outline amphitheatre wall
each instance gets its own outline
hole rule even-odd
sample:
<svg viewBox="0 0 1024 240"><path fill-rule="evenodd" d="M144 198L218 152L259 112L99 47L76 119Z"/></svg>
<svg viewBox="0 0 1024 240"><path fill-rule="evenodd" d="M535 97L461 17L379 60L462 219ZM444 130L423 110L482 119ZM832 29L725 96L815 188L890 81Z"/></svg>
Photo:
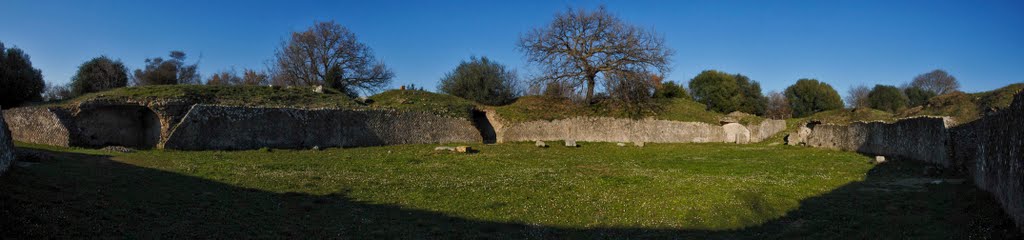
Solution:
<svg viewBox="0 0 1024 240"><path fill-rule="evenodd" d="M2 107L0 107L0 176L2 176L7 170L13 164L15 156L15 151L10 133L5 122L2 112Z"/></svg>
<svg viewBox="0 0 1024 240"><path fill-rule="evenodd" d="M909 159L936 164L966 174L978 187L991 193L1016 223L1019 228L1024 232L1024 124L1024 92L1017 93L1010 107L984 117L978 120L954 126L949 118L927 117L904 119L893 123L873 122L860 122L847 125L820 124L807 126L810 130L809 135L803 140L794 133L788 137L808 146L858 152L866 154Z"/></svg>
<svg viewBox="0 0 1024 240"><path fill-rule="evenodd" d="M71 114L67 110L59 108L39 107L23 107L6 110L3 113L4 117L11 132L11 137L15 140L23 142L56 146L72 146L72 141L71 136L76 128L68 126L73 126Z"/></svg>
<svg viewBox="0 0 1024 240"><path fill-rule="evenodd" d="M967 173L978 187L992 193L1005 210L1016 222L1019 228L1024 232L1024 123L1024 92L1017 94L1011 106L981 119L951 128L951 138L956 140L951 146L952 152L952 157L959 168Z"/></svg>
<svg viewBox="0 0 1024 240"><path fill-rule="evenodd" d="M950 118L934 117L917 117L899 120L893 123L875 122L857 122L846 125L822 124L813 126L810 134L806 139L806 145L814 147L857 152L867 154L910 159L931 163L947 167L951 166L949 151L949 134L947 128L951 122Z"/></svg>
<svg viewBox="0 0 1024 240"><path fill-rule="evenodd" d="M482 136L470 121L464 119L437 116L426 112L383 110L300 109L284 108L240 107L209 105L196 105L187 114L169 136L163 147L169 149L195 150L218 149L296 148L367 146L426 143L471 142L482 142Z"/></svg>
<svg viewBox="0 0 1024 240"><path fill-rule="evenodd" d="M666 143L687 143L728 142L739 143L756 142L782 131L785 126L785 122L780 120L766 120L751 130L739 124L728 124L722 126L696 122L686 122L649 119L628 119L604 117L579 117L547 121L543 120L523 122L510 122L502 120L494 111L488 111L487 116L494 128L499 142L534 141L538 140L547 141L569 140L595 142L643 142Z"/></svg>

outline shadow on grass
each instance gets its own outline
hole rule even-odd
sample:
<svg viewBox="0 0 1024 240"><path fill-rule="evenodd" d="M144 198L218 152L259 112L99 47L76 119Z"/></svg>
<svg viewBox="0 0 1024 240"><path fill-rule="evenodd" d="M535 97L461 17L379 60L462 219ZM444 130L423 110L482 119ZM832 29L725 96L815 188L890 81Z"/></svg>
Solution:
<svg viewBox="0 0 1024 240"><path fill-rule="evenodd" d="M904 162L896 162L879 165L870 171L866 181L851 183L823 195L802 200L799 208L781 217L741 229L720 231L681 229L603 228L569 228L477 220L450 216L443 213L361 202L347 197L345 192L322 196L299 193L278 193L234 186L220 182L111 161L108 156L32 150L46 156L34 163L16 168L0 179L0 238L84 238L107 237L150 238L481 238L744 238L754 239L775 238L844 238L867 239L914 238L1020 238L1020 234L989 196L968 184L916 184L905 179L923 180L922 165ZM773 212L758 192L736 193L755 212Z"/></svg>

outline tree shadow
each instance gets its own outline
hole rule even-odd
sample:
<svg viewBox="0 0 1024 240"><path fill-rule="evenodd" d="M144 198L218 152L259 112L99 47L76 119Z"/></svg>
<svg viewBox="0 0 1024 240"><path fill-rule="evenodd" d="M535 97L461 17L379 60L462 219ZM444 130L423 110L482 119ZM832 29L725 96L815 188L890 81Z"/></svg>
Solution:
<svg viewBox="0 0 1024 240"><path fill-rule="evenodd" d="M439 212L411 209L395 205L369 203L350 198L345 190L327 195L314 195L303 193L280 193L236 186L216 181L112 161L109 156L35 150L41 156L37 162L24 162L0 179L0 238L95 238L99 237L158 238L478 238L697 238L701 239L828 238L886 239L891 238L1017 238L1021 235L988 195L968 184L942 184L915 186L889 186L895 180L919 177L923 165L906 162L883 163L870 171L865 181L850 183L823 195L802 200L799 208L781 217L740 229L728 230L661 229L623 227L569 228L510 222L499 222L462 218ZM746 192L736 195L755 212L773 212L761 192Z"/></svg>

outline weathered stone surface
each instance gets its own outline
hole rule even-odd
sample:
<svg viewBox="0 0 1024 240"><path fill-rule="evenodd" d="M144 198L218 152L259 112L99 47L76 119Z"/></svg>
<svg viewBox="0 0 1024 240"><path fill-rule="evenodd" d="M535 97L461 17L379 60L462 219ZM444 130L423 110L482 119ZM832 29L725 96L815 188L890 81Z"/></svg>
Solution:
<svg viewBox="0 0 1024 240"><path fill-rule="evenodd" d="M202 105L194 106L173 131L163 146L168 149L195 150L220 149L256 149L264 147L275 148L307 149L313 146L328 147L341 147L431 143L466 142L482 142L482 137L469 120L438 116L424 112L409 112L390 110L298 109L290 108L236 107L227 106Z"/></svg>
<svg viewBox="0 0 1024 240"><path fill-rule="evenodd" d="M536 147L539 147L544 148L549 146L543 141L538 140L534 142Z"/></svg>
<svg viewBox="0 0 1024 240"><path fill-rule="evenodd" d="M929 117L918 117L900 120L894 123L874 122L858 122L847 125L819 124L814 126L806 141L807 146L858 152L868 154L910 159L931 163L946 167L951 167L948 148L949 144L949 134L947 130L949 118Z"/></svg>
<svg viewBox="0 0 1024 240"><path fill-rule="evenodd" d="M955 140L952 145L953 158L954 162L970 175L974 183L980 188L992 193L1008 214L1015 220L1018 227L1024 232L1024 123L1024 93L1017 93L1010 107L991 114L975 121L959 125L951 129L951 139Z"/></svg>
<svg viewBox="0 0 1024 240"><path fill-rule="evenodd" d="M455 151L455 149L454 147L440 146L434 148L434 151Z"/></svg>
<svg viewBox="0 0 1024 240"><path fill-rule="evenodd" d="M639 141L637 141L633 143L635 145L633 146L639 147L643 147L645 146L645 142Z"/></svg>
<svg viewBox="0 0 1024 240"><path fill-rule="evenodd" d="M515 123L504 122L492 112L488 112L488 117L495 129L498 142L534 141L538 140L547 141L555 141L567 139L589 142L631 142L635 141L656 142L723 142L726 133L722 127L704 123L686 122L646 119L639 120L602 117L581 117L548 121L535 121Z"/></svg>
<svg viewBox="0 0 1024 240"><path fill-rule="evenodd" d="M886 162L886 158L883 156L875 156L874 161L874 163L882 163Z"/></svg>
<svg viewBox="0 0 1024 240"><path fill-rule="evenodd" d="M70 113L65 110L57 108L35 107L23 107L12 109L4 110L3 114L11 133L10 137L17 141L39 144L58 146L70 146L72 141L71 137L73 132L78 129L73 125Z"/></svg>
<svg viewBox="0 0 1024 240"><path fill-rule="evenodd" d="M508 122L503 121L494 111L486 111L487 118L494 128L498 142L533 141L539 140L548 141L555 141L565 139L572 139L576 141L597 142L632 142L636 141L665 143L720 142L744 143L761 141L785 129L785 121L779 120L766 120L756 126L751 130L737 123L733 125L726 124L732 133L725 132L727 127L695 122L685 122L649 119L626 119L602 117L580 117L550 121ZM727 137L732 140L726 142Z"/></svg>
<svg viewBox="0 0 1024 240"><path fill-rule="evenodd" d="M626 145L627 144L623 143L619 142L621 143L616 143L617 146L621 147L625 147Z"/></svg>
<svg viewBox="0 0 1024 240"><path fill-rule="evenodd" d="M468 153L473 151L473 149L471 147L467 146L457 146L456 148L455 146L455 151L461 153Z"/></svg>
<svg viewBox="0 0 1024 240"><path fill-rule="evenodd" d="M16 155L12 140L10 131L8 129L2 113L2 106L0 106L0 176L4 175L14 161Z"/></svg>
<svg viewBox="0 0 1024 240"><path fill-rule="evenodd" d="M759 123L746 126L750 133L750 142L760 142L777 134L782 131L786 129L786 120L780 120L766 119Z"/></svg>
<svg viewBox="0 0 1024 240"><path fill-rule="evenodd" d="M725 132L724 142L728 143L732 143L745 144L750 142L750 132L747 128L740 124L736 123L729 123L722 126Z"/></svg>
<svg viewBox="0 0 1024 240"><path fill-rule="evenodd" d="M564 141L566 147L578 147L578 146L575 140L568 139Z"/></svg>
<svg viewBox="0 0 1024 240"><path fill-rule="evenodd" d="M811 129L805 126L801 126L795 132L791 133L785 137L786 144L788 145L795 146L805 144L807 138L811 133Z"/></svg>

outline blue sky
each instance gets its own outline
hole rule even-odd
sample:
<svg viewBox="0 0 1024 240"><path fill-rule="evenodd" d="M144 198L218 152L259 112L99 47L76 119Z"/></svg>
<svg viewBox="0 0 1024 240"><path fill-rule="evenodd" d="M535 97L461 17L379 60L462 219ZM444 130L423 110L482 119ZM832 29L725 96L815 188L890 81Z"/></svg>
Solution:
<svg viewBox="0 0 1024 240"><path fill-rule="evenodd" d="M570 7L591 8L603 5L629 23L653 29L664 36L668 45L677 51L667 79L685 82L705 68L744 74L761 83L766 91L783 89L800 78L816 78L831 84L844 95L847 88L857 84L902 84L917 75L941 67L958 78L966 92L984 91L1024 80L1024 1L854 1L850 0L780 1L322 1L81 1L7 0L0 2L0 42L25 49L48 82L67 83L80 63L101 54L120 59L133 69L142 66L144 58L164 56L171 50L185 50L192 60L200 59L200 71L206 75L223 69L263 68L281 42L293 31L303 30L317 20L334 20L350 29L397 73L392 86L414 83L433 91L439 78L469 56L486 56L517 69L523 76L532 72L515 45L520 33L547 24L555 13Z"/></svg>

